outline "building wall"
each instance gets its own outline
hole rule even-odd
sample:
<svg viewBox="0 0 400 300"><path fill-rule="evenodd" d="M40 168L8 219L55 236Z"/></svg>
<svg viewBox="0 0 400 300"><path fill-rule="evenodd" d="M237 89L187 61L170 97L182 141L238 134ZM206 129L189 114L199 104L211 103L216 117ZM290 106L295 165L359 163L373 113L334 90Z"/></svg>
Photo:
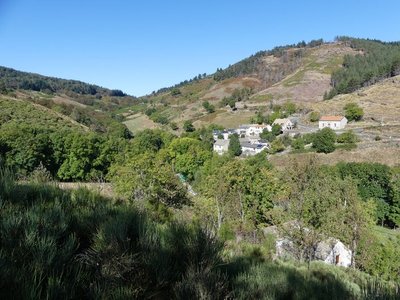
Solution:
<svg viewBox="0 0 400 300"><path fill-rule="evenodd" d="M319 129L324 129L322 128L328 127L334 130L337 130L344 129L347 123L347 120L348 119L344 118L340 121L319 121Z"/></svg>

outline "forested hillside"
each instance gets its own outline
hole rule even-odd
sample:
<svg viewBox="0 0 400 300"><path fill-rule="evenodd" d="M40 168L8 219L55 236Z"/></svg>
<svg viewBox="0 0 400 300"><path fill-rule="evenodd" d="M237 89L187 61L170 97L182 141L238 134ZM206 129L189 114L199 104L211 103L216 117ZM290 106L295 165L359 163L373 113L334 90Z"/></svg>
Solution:
<svg viewBox="0 0 400 300"><path fill-rule="evenodd" d="M113 130L108 133L98 133L66 116L28 101L5 98L0 98L0 155L4 160L6 166L12 168L20 177L26 177L36 170L42 169L49 173L48 178L55 178L63 180L95 180L104 178L110 164L118 150L120 144L126 141L125 131L123 125L117 123L116 127L121 127L120 130Z"/></svg>
<svg viewBox="0 0 400 300"><path fill-rule="evenodd" d="M345 56L342 69L335 71L332 75L332 88L330 92L325 95L328 100L338 94L343 94L350 93L362 87L371 85L386 78L395 76L400 74L400 42L391 42L387 43L379 41L373 40L358 39L346 37L338 37L338 40L345 43L361 53L354 56Z"/></svg>
<svg viewBox="0 0 400 300"><path fill-rule="evenodd" d="M75 80L68 80L31 73L18 71L10 68L0 67L0 93L5 93L19 90L41 92L48 95L64 95L72 100L85 105L95 105L104 109L107 106L104 106L103 102L109 102L114 103L114 105L133 103L135 98L127 95L120 90L112 90Z"/></svg>

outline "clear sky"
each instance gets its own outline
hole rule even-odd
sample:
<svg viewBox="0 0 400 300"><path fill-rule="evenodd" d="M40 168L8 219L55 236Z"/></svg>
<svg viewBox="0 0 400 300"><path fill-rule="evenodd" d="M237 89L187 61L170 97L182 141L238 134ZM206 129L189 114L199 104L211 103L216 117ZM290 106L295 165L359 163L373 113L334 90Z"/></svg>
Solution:
<svg viewBox="0 0 400 300"><path fill-rule="evenodd" d="M369 0L342 0L330 1L316 0L288 1L249 0L245 1L227 0L176 1L96 0L0 0L0 65L51 76L80 80L110 88L117 88L133 95L139 96L193 77L200 73L213 73L219 67L226 67L260 50L265 50L279 45L290 44L320 38L331 40L338 35L373 38L388 41L400 41L400 0L373 1Z"/></svg>

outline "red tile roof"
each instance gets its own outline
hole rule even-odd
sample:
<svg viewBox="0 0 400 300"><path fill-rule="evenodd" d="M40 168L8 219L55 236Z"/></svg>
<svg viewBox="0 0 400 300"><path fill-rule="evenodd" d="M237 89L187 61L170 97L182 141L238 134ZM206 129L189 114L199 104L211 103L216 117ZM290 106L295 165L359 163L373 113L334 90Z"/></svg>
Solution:
<svg viewBox="0 0 400 300"><path fill-rule="evenodd" d="M320 119L320 121L340 121L345 117L341 116L322 116Z"/></svg>

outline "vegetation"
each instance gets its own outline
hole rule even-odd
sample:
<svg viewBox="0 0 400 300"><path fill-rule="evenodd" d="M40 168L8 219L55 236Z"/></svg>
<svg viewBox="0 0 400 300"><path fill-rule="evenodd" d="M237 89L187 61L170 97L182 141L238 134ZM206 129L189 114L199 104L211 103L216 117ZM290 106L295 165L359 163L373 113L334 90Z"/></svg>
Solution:
<svg viewBox="0 0 400 300"><path fill-rule="evenodd" d="M274 124L271 129L271 131L269 131L266 129L265 128L261 134L260 133L260 138L264 139L270 142L274 141L278 135L279 136L281 134L282 130L281 126L277 124Z"/></svg>
<svg viewBox="0 0 400 300"><path fill-rule="evenodd" d="M187 132L191 132L195 131L195 128L190 120L186 120L188 121L185 121L183 125L183 129Z"/></svg>
<svg viewBox="0 0 400 300"><path fill-rule="evenodd" d="M223 255L223 243L196 225L171 221L164 224L126 202L115 202L83 189L67 192L50 185L33 183L24 185L16 184L11 173L3 169L0 176L2 207L0 214L0 254L2 265L0 272L0 297L6 299L23 299L27 298L44 299L52 298L63 299L77 298L81 299L104 298L149 298L153 297L187 299L207 298L222 299L232 297L240 299L290 297L296 299L325 297L327 292L333 298L355 298L383 296L387 299L394 299L399 296L393 286L381 280L376 280L362 274L320 264L311 264L309 270L301 265L278 262L265 262L256 254L257 248L251 253L242 253L231 259Z"/></svg>
<svg viewBox="0 0 400 300"><path fill-rule="evenodd" d="M241 146L239 140L239 136L236 134L230 135L229 146L228 150L230 154L234 156L238 156L242 153Z"/></svg>
<svg viewBox="0 0 400 300"><path fill-rule="evenodd" d="M95 180L103 178L107 174L109 166L118 152L128 142L123 132L116 131L106 135L89 131L54 113L36 107L28 102L4 100L0 99L0 154L4 159L6 166L14 169L19 176L26 176L41 165L50 172L53 177L62 180Z"/></svg>
<svg viewBox="0 0 400 300"><path fill-rule="evenodd" d="M355 133L351 130L349 130L337 136L337 143L340 143L345 144L343 143L351 144L355 144L358 140L358 139Z"/></svg>
<svg viewBox="0 0 400 300"><path fill-rule="evenodd" d="M292 60L300 59L303 54L302 48L308 47L312 48L323 44L323 39L315 40L306 43L303 41L296 44L289 45L276 47L271 50L264 51L260 51L253 55L225 69L218 68L216 72L213 76L214 80L218 81L223 80L229 78L243 76L247 75L251 75L255 73L259 74L263 74L268 70L262 70L261 60L266 56L272 55L283 60L294 59ZM286 50L292 48L301 48L294 53L294 57L290 57L290 56ZM282 71L288 71L287 69Z"/></svg>
<svg viewBox="0 0 400 300"><path fill-rule="evenodd" d="M360 106L355 103L349 103L345 105L344 109L345 113L345 117L349 120L347 121L360 121L362 118L364 114L363 110Z"/></svg>
<svg viewBox="0 0 400 300"><path fill-rule="evenodd" d="M309 117L309 121L311 122L315 122L319 121L320 117L321 117L319 112L314 111L310 113Z"/></svg>
<svg viewBox="0 0 400 300"><path fill-rule="evenodd" d="M208 101L204 101L202 105L204 109L207 109L205 110L209 113L213 113L215 110L215 109L214 105L210 104Z"/></svg>
<svg viewBox="0 0 400 300"><path fill-rule="evenodd" d="M19 71L10 68L0 67L0 84L2 92L5 93L17 90L23 90L41 92L52 95L53 94L63 94L73 98L74 100L84 104L91 105L95 102L99 101L104 97L110 97L110 100L119 103L120 101L124 102L126 100L131 104L135 98L126 95L125 93L120 90L111 90L94 85L74 80L68 80ZM119 99L117 98L127 98L125 99ZM118 99L113 99L115 97Z"/></svg>
<svg viewBox="0 0 400 300"><path fill-rule="evenodd" d="M269 124L273 124L274 121L279 118L286 118L295 113L298 109L294 103L289 101L286 102L282 104L284 105L271 105L272 114L263 115L261 111L257 112L255 117L251 118L250 122L252 123L263 124L261 123Z"/></svg>
<svg viewBox="0 0 400 300"><path fill-rule="evenodd" d="M347 37L338 37L337 40L344 42L354 49L362 52L362 54L358 54L354 56L348 55L344 57L343 67L332 74L331 82L332 88L325 98L330 99L336 95L350 93L358 89L372 84L383 79L400 74L400 44L397 42L391 43L387 43L375 40L358 39Z"/></svg>
<svg viewBox="0 0 400 300"><path fill-rule="evenodd" d="M385 248L379 242L380 235L371 234L374 225L399 226L399 171L382 165L342 164L332 167L320 166L314 161L294 162L288 170L278 171L269 164L264 153L245 159L213 155L208 140L213 128L204 128L180 138L160 130L148 130L138 134L115 155L107 176L124 201L113 201L83 190L65 192L44 183L48 178L46 169L36 168L32 176L36 183L16 184L13 173L3 168L0 177L0 198L2 202L0 234L1 280L0 295L6 299L13 290L13 297L60 298L149 297L155 293L160 297L188 298L206 295L218 298L234 297L238 298L295 295L299 297L319 297L329 289L335 295L353 298L382 294L393 298L398 297L392 283L374 279L359 271L345 270L310 262L311 250L317 241L330 236L339 238L354 249L354 267L387 280L398 280L400 262L396 250L398 239L385 240ZM302 221L302 231L291 231L290 236L298 247L294 255L301 263L272 261L271 252L274 248L262 234L262 227L275 224L283 230L287 220ZM91 149L95 143L89 139L84 144L76 132L67 143L76 144L77 149ZM82 151L69 150L68 166L84 166L86 160L73 163L72 157L78 158ZM177 177L178 172L195 188L198 195L189 197L186 185ZM69 173L85 176L88 169ZM240 236L244 243L234 242Z"/></svg>
<svg viewBox="0 0 400 300"><path fill-rule="evenodd" d="M120 123L124 119L113 110L123 102L109 101L110 113L95 112L93 108L76 105L59 104L51 100L52 94L69 93L97 105L99 101L129 97L119 90L107 90L93 86L94 94L78 91L90 87L76 83L26 74L26 82L11 78L17 74L7 70L6 77L0 77L0 91L8 94L13 87L35 90L31 100L0 99L0 298L71 299L157 298L163 299L398 299L400 275L400 236L396 230L400 225L400 168L374 163L340 163L336 165L320 165L316 156L287 155L289 161L287 168L274 168L267 159L268 155L282 151L291 145L294 152L315 151L328 154L338 147L355 147L358 138L351 130L338 135L329 128L292 138L282 133L280 126L274 125L271 132L265 131L260 136L270 142L270 149L248 158L240 157L241 149L238 135L231 135L228 155L219 156L212 151L214 129L222 129L217 126L194 128L192 121L185 121L180 138L165 130L146 130L130 135ZM215 74L217 80L259 72L257 65L264 55L272 55L288 62L279 78L301 61L305 47L319 46L323 40L307 44L301 41L293 52L284 47L265 52ZM318 244L331 238L340 239L351 251L351 268L341 268L314 261ZM133 112L144 112L153 121L178 129L167 109L167 99L162 95L158 98L162 106L147 99L131 108ZM113 198L106 198L84 189L62 190L51 180L111 182L114 191ZM271 102L269 116L259 110L252 120L257 123L272 123L275 119L290 116L298 109L291 101L277 106ZM394 51L399 45L367 41L362 58L345 59L344 74L371 55L370 43L382 44L382 49L390 48ZM246 101L254 91L248 88L235 90L221 102L234 108L237 101ZM186 88L188 81L169 89L168 98L177 102L192 99ZM292 245L285 256L276 256L276 238L286 238ZM364 112L354 103L344 107L349 120L360 120ZM198 74L191 82L205 78L210 83L213 79L205 74ZM206 100L202 106L211 114L215 108ZM309 120L318 119L313 111ZM267 76L267 69L259 73ZM353 42L342 38L345 43Z"/></svg>
<svg viewBox="0 0 400 300"><path fill-rule="evenodd" d="M335 149L336 136L335 132L331 129L327 127L320 130L316 133L314 134L313 141L313 148L318 152L325 153L329 153L334 151Z"/></svg>

